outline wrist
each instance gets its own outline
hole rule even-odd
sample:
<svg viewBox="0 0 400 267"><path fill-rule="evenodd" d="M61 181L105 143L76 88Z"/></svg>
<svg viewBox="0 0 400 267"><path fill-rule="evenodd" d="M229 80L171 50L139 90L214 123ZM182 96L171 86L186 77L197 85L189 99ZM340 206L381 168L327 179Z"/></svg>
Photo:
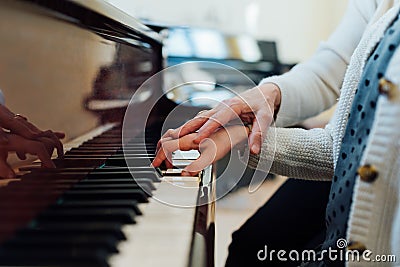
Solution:
<svg viewBox="0 0 400 267"><path fill-rule="evenodd" d="M279 86L274 83L269 82L264 84L259 85L259 87L266 99L270 105L270 106L274 108L274 118L275 118L279 110L279 109L281 102L281 91L279 87Z"/></svg>

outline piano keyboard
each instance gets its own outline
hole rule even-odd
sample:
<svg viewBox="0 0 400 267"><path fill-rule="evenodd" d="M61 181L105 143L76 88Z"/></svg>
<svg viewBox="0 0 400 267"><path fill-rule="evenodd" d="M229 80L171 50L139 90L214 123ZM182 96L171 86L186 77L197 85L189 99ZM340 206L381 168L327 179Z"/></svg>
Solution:
<svg viewBox="0 0 400 267"><path fill-rule="evenodd" d="M196 213L196 205L204 192L199 192L199 178L207 185L211 180L211 167L205 169L200 177L183 177L174 170L159 171L149 167L148 160L154 156L156 140L150 138L145 145L132 141L127 148L128 159L134 162L134 167L127 167L121 148L121 128L113 125L106 125L67 144L64 159L54 159L57 169L42 169L34 165L20 169L24 174L0 189L0 266L170 266L190 266L189 254L192 254L193 236ZM175 161L188 162L197 156L195 152L186 153L189 161L180 152ZM182 204L188 208L174 207ZM137 178L132 179L131 173Z"/></svg>

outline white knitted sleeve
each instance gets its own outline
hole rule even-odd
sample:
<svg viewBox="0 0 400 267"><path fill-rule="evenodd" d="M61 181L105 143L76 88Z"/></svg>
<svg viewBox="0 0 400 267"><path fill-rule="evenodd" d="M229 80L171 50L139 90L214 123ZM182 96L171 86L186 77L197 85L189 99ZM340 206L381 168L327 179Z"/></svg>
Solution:
<svg viewBox="0 0 400 267"><path fill-rule="evenodd" d="M281 90L281 103L276 122L277 127L285 127L294 125L327 109L336 103L347 67L351 57L361 38L370 18L374 14L375 4L375 0L350 0L347 10L340 24L326 42L322 43L312 57L307 61L296 66L290 71L284 75L271 77L262 80L260 84L267 83L275 83Z"/></svg>
<svg viewBox="0 0 400 267"><path fill-rule="evenodd" d="M255 169L263 169L263 166L271 166L270 172L273 173L290 177L315 180L332 180L334 168L333 159L333 149L332 136L327 128L323 129L316 129L308 130L293 128L288 129L282 128L270 128L263 144L262 152L258 155L250 155L248 166Z"/></svg>

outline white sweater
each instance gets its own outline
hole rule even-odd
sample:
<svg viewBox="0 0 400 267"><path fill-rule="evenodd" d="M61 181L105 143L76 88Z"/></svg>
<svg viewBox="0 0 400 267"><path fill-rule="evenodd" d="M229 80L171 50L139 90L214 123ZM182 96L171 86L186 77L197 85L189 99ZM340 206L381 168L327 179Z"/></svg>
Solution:
<svg viewBox="0 0 400 267"><path fill-rule="evenodd" d="M293 125L326 109L336 103L340 93L340 98L335 114L325 129L306 130L300 129L270 128L264 144L260 156L251 156L249 164L253 168L269 166L268 162L272 162L271 172L292 177L320 180L331 180L333 174L352 103L364 66L372 50L383 36L385 30L399 12L400 0L351 0L347 11L340 25L327 41L321 44L318 50L310 60L297 66L288 73L281 76L264 79L262 83L273 82L281 88L282 100L276 123L280 127ZM348 266L400 266L400 213L399 209L400 165L399 147L400 133L400 98L389 100L381 96L378 102L373 128L361 164L368 162L378 167L380 177L374 183L368 184L357 179L355 186L347 236L347 240L362 242L375 255L396 253L397 263L349 262ZM400 85L400 48L391 61L385 77Z"/></svg>

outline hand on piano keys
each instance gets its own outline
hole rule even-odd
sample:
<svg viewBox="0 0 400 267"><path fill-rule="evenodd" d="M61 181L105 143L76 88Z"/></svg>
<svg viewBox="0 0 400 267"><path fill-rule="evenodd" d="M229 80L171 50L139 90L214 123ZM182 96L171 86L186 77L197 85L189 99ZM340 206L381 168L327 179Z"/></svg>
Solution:
<svg viewBox="0 0 400 267"><path fill-rule="evenodd" d="M131 266L187 266L193 240L194 226L199 223L195 220L199 203L199 196L207 196L206 189L200 186L200 179L207 185L212 180L210 167L201 172L201 177L188 177L182 176L174 170L161 170L140 164L141 160L135 161L138 165L131 167L127 166L122 152L121 129L113 124L66 144L67 150L64 158L52 160L57 168L53 169L42 169L39 164L21 169L24 174L17 180L0 189L0 259L0 265L25 266L96 266L103 267L114 266L118 267ZM137 142L133 139L124 155L133 158L138 155L139 160L145 152L152 159L156 150L156 141L144 144ZM196 153L177 153L173 160L176 166L184 166L192 161ZM202 204L209 203L205 200Z"/></svg>
<svg viewBox="0 0 400 267"><path fill-rule="evenodd" d="M65 137L64 133L54 132L50 130L46 131L41 130L29 121L26 117L12 112L3 105L0 105L0 125L3 129L0 130L0 178L11 178L15 177L14 171L10 165L7 162L9 152L15 152L20 160L26 160L26 154L35 155L41 160L43 167L54 168L55 166L51 160L54 149L56 149L59 157L63 157L63 146L60 140Z"/></svg>
<svg viewBox="0 0 400 267"><path fill-rule="evenodd" d="M235 146L247 139L249 133L249 129L242 125L232 125L224 128L220 128L206 139L199 144L195 143L194 140L198 133L192 133L175 139L165 135L162 137L158 143L156 156L151 164L155 167L159 167L164 161L167 168L173 168L173 164L172 155L174 151L179 150L185 151L192 150L200 150L200 155L197 159L185 166L182 172L182 175L187 176L192 176L196 175L205 168L223 157Z"/></svg>

